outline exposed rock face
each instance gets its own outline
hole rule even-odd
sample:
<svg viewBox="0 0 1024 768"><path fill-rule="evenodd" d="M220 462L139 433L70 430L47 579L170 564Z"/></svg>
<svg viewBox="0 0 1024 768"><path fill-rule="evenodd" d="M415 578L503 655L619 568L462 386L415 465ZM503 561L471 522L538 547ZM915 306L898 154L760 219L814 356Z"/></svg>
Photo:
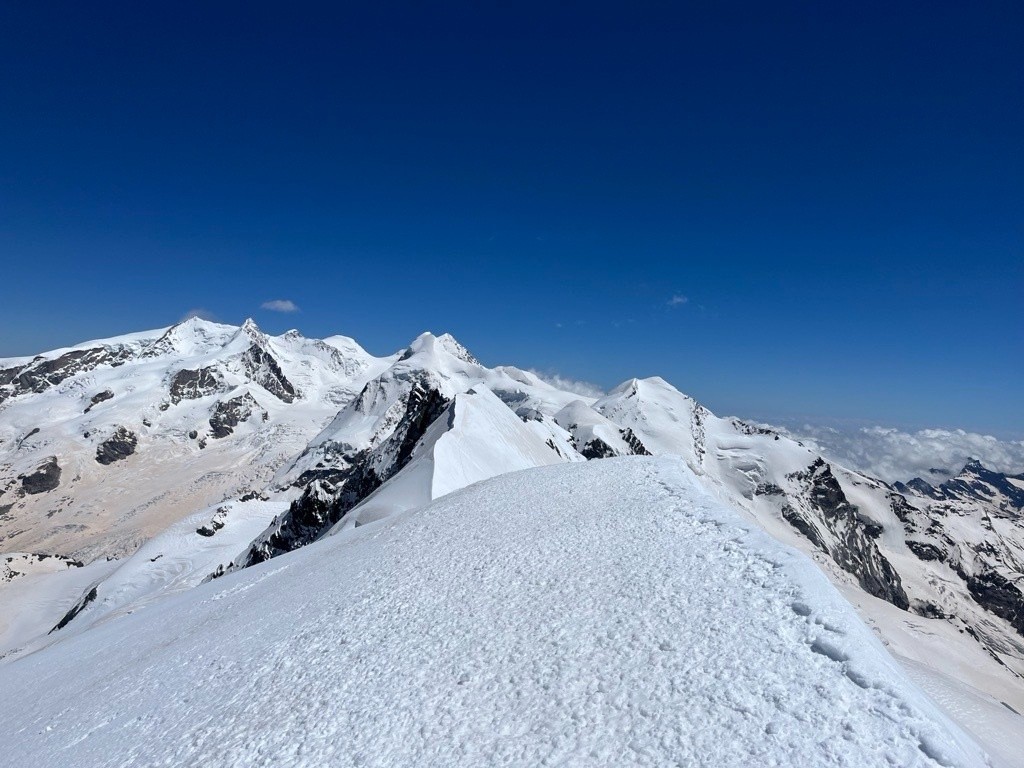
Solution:
<svg viewBox="0 0 1024 768"><path fill-rule="evenodd" d="M54 359L36 358L27 365L19 368L8 368L0 372L0 401L27 393L40 393L74 375L92 370L101 365L120 366L133 355L129 347L113 346L70 351Z"/></svg>
<svg viewBox="0 0 1024 768"><path fill-rule="evenodd" d="M943 563L961 579L967 595L984 610L1005 620L1020 636L1024 637L1024 594L1018 585L1024 566L1024 537L1022 533L1024 490L1018 484L1023 478L992 471L972 458L955 477L935 487L919 477L905 484L896 483L893 487L904 491L913 502L897 511L908 535L907 546L921 561ZM972 634L992 652L1000 651L1006 642L991 634L991 628L970 620ZM956 615L960 607L951 602L943 607L946 613Z"/></svg>
<svg viewBox="0 0 1024 768"><path fill-rule="evenodd" d="M915 478L906 483L895 483L894 488L902 493L909 493L938 501L955 502L980 502L993 505L1005 513L1024 512L1024 475L1009 475L991 470L975 459L970 459L956 476L935 487L922 478Z"/></svg>
<svg viewBox="0 0 1024 768"><path fill-rule="evenodd" d="M240 396L218 403L209 421L213 438L223 438L233 433L235 427L241 423L248 420L256 413L260 414L265 422L269 415L260 409L259 404L251 394L247 392Z"/></svg>
<svg viewBox="0 0 1024 768"><path fill-rule="evenodd" d="M183 369L174 374L170 384L170 398L173 404L177 404L186 399L197 399L221 391L222 384L218 373L211 367L195 370Z"/></svg>
<svg viewBox="0 0 1024 768"><path fill-rule="evenodd" d="M90 405L86 407L84 412L87 413L96 405L103 402L111 399L114 397L114 393L109 389L98 393L90 399Z"/></svg>
<svg viewBox="0 0 1024 768"><path fill-rule="evenodd" d="M61 629L69 623L90 604L98 598L98 589L94 585L85 595L72 609L68 611L65 615L50 631L51 633Z"/></svg>
<svg viewBox="0 0 1024 768"><path fill-rule="evenodd" d="M214 536L216 532L224 527L226 520L229 507L223 506L218 508L209 523L197 529L196 533L205 537L210 537Z"/></svg>
<svg viewBox="0 0 1024 768"><path fill-rule="evenodd" d="M581 446L575 440L575 446L581 455L589 460L614 457L621 454L606 442L598 437L594 437ZM618 430L629 450L625 455L651 455L644 445L629 428Z"/></svg>
<svg viewBox="0 0 1024 768"><path fill-rule="evenodd" d="M909 540L907 542L908 547L919 559L927 561L943 561L947 554L934 545L924 542Z"/></svg>
<svg viewBox="0 0 1024 768"><path fill-rule="evenodd" d="M97 450L96 461L101 464L106 465L125 459L135 452L137 444L137 436L131 431L120 425L111 437L101 443Z"/></svg>
<svg viewBox="0 0 1024 768"><path fill-rule="evenodd" d="M254 343L242 354L242 364L250 380L258 384L279 399L286 403L292 403L299 394L290 381L285 376L276 359L259 344Z"/></svg>
<svg viewBox="0 0 1024 768"><path fill-rule="evenodd" d="M37 494L51 491L59 486L62 471L55 456L51 456L32 473L20 476L22 489L28 494Z"/></svg>
<svg viewBox="0 0 1024 768"><path fill-rule="evenodd" d="M582 446L576 446L581 455L590 460L608 458L616 456L616 451L604 441L599 438L594 438Z"/></svg>
<svg viewBox="0 0 1024 768"><path fill-rule="evenodd" d="M374 448L345 453L340 447L333 466L304 472L294 484L306 487L302 496L291 504L288 511L251 546L242 567L259 563L314 541L322 535L349 511L407 464L414 448L427 429L445 410L451 402L425 379L416 383L408 397L404 412L391 435Z"/></svg>
<svg viewBox="0 0 1024 768"><path fill-rule="evenodd" d="M80 561L65 556L42 553L12 553L0 556L0 584L10 582L32 573L39 564L48 561L52 561L56 564L62 564L68 568L81 568L84 564Z"/></svg>
<svg viewBox="0 0 1024 768"><path fill-rule="evenodd" d="M1019 588L1007 578L994 571L986 571L977 575L969 576L966 580L971 594L977 602L991 612L1008 621L1019 634L1024 635L1024 595Z"/></svg>
<svg viewBox="0 0 1024 768"><path fill-rule="evenodd" d="M807 470L787 476L802 486L803 492L783 507L783 517L818 547L827 553L842 568L857 577L860 584L868 593L881 598L905 610L911 606L898 573L881 553L872 539L881 532L860 518L857 508L849 502L828 463L819 457Z"/></svg>
<svg viewBox="0 0 1024 768"><path fill-rule="evenodd" d="M620 431L623 439L630 448L633 455L652 455L630 428L625 428Z"/></svg>

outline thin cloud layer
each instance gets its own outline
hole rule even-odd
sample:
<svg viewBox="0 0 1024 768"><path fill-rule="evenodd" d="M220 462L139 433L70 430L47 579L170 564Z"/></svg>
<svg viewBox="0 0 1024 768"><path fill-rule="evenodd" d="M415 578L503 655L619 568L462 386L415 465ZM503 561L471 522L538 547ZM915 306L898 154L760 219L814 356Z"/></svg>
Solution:
<svg viewBox="0 0 1024 768"><path fill-rule="evenodd" d="M210 311L200 308L194 308L189 310L181 316L179 322L183 322L190 319L195 318L212 322L217 322L218 318Z"/></svg>
<svg viewBox="0 0 1024 768"><path fill-rule="evenodd" d="M906 481L914 477L923 477L931 482L942 480L957 473L969 458L975 458L993 470L1014 474L1024 472L1024 441L1004 441L992 436L960 430L928 429L912 432L878 426L847 430L806 424L798 427L776 429L800 441L845 466L865 472L888 482Z"/></svg>
<svg viewBox="0 0 1024 768"><path fill-rule="evenodd" d="M299 307L293 301L286 299L276 299L262 303L261 308L266 310L284 313L290 313L299 312Z"/></svg>
<svg viewBox="0 0 1024 768"><path fill-rule="evenodd" d="M535 375L543 381L557 388L586 397L600 397L606 394L602 388L590 382L569 378L553 372L544 372L534 369L529 369L529 372Z"/></svg>
<svg viewBox="0 0 1024 768"><path fill-rule="evenodd" d="M668 307L677 307L688 303L689 299L687 296L680 294L674 294L667 302Z"/></svg>

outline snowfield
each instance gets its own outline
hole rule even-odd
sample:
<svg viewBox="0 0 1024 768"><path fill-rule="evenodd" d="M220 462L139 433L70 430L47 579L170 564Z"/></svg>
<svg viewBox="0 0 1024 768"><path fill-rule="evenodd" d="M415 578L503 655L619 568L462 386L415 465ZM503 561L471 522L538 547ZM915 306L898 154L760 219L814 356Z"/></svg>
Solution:
<svg viewBox="0 0 1024 768"><path fill-rule="evenodd" d="M41 651L0 665L0 747L8 765L205 766L437 765L977 766L989 764L980 749L917 689L810 560L773 539L707 492L678 458L630 457L539 467L486 480L417 508L344 529L314 544L104 622Z"/></svg>

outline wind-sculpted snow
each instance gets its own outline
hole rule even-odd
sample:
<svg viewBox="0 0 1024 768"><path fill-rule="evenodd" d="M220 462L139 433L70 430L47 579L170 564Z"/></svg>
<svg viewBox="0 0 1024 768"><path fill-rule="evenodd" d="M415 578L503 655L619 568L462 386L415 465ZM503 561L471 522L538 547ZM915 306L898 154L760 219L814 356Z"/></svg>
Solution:
<svg viewBox="0 0 1024 768"><path fill-rule="evenodd" d="M435 420L417 445L411 461L387 483L360 503L344 519L340 527L361 525L407 510L424 506L433 500L474 483L512 471L558 463L564 460L528 423L523 423L488 389L481 387L457 396L442 416Z"/></svg>
<svg viewBox="0 0 1024 768"><path fill-rule="evenodd" d="M984 766L981 751L922 696L806 558L781 546L708 495L677 460L632 457L511 473L449 495L425 508L352 530L146 608L0 668L0 742L9 765L50 766L202 765L206 766L721 765Z"/></svg>

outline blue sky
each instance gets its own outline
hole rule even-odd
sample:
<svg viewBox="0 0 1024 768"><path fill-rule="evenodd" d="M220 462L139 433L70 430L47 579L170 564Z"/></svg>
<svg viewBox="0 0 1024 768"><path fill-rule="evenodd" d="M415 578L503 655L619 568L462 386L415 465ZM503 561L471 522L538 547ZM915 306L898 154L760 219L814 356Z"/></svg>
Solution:
<svg viewBox="0 0 1024 768"><path fill-rule="evenodd" d="M195 308L233 324L251 315L268 331L353 335L374 353L392 351L425 329L451 331L486 362L536 367L610 386L629 376L660 374L719 412L759 418L956 427L1024 438L1024 60L1024 7L1020 3L872 4L618 4L445 4L441 10L393 4L267 7L256 4L5 3L0 9L0 355L26 354L87 339L173 323ZM289 314L260 308L268 300L291 300L300 310Z"/></svg>

